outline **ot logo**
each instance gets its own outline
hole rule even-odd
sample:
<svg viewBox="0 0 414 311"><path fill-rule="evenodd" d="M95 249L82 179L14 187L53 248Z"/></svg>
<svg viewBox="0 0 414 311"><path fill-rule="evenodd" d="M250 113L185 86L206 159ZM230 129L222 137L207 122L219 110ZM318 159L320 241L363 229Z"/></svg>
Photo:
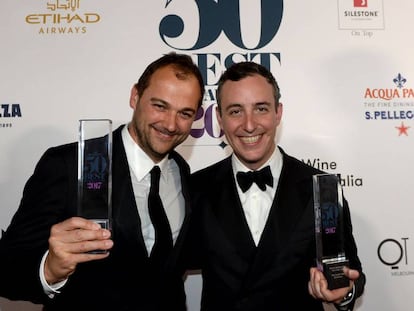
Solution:
<svg viewBox="0 0 414 311"><path fill-rule="evenodd" d="M407 242L408 238L401 238L403 244L396 240L389 238L391 239L386 239L381 242L378 247L377 253L379 258L382 263L389 266L393 269L398 269L398 265L404 258L405 264L408 264L407 253Z"/></svg>

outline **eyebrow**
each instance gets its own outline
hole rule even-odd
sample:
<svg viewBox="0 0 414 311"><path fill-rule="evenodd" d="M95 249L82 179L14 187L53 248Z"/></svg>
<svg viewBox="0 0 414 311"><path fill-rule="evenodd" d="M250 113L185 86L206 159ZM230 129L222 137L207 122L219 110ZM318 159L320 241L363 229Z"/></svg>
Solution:
<svg viewBox="0 0 414 311"><path fill-rule="evenodd" d="M235 107L242 107L243 105L239 103L232 103L228 105L225 110L226 110L226 111Z"/></svg>
<svg viewBox="0 0 414 311"><path fill-rule="evenodd" d="M246 105L244 105L236 102L234 103L229 104L226 108L226 110L236 107L242 107ZM259 106L264 105L268 106L272 105L272 103L265 101L260 101L262 102L257 102L252 105L255 106Z"/></svg>
<svg viewBox="0 0 414 311"><path fill-rule="evenodd" d="M259 102L255 103L256 107L258 105L270 105L268 106L272 105L272 103L265 101L261 102Z"/></svg>
<svg viewBox="0 0 414 311"><path fill-rule="evenodd" d="M166 105L170 105L169 102L166 101L162 99L155 97L151 97L150 100L152 102L160 102Z"/></svg>
<svg viewBox="0 0 414 311"><path fill-rule="evenodd" d="M151 97L150 100L152 102L159 102L169 107L172 105L169 102L159 98L155 97ZM197 109L195 109L188 107L186 107L177 111L189 111L194 113L194 115L197 111Z"/></svg>

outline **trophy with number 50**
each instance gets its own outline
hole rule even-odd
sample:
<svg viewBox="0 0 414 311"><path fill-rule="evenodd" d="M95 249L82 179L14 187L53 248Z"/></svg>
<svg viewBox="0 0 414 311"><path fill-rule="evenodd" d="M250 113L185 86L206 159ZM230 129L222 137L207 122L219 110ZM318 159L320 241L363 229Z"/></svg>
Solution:
<svg viewBox="0 0 414 311"><path fill-rule="evenodd" d="M318 174L313 176L314 207L315 217L316 249L317 263L319 270L323 271L328 283L328 289L334 289L349 286L349 279L343 274L343 268L348 265L348 261L345 255L344 244L343 225L343 195L339 176L335 174Z"/></svg>
<svg viewBox="0 0 414 311"><path fill-rule="evenodd" d="M78 216L90 219L101 225L102 228L111 229L111 206L112 184L112 121L108 119L83 119L79 121L78 163ZM94 253L101 252L97 249Z"/></svg>

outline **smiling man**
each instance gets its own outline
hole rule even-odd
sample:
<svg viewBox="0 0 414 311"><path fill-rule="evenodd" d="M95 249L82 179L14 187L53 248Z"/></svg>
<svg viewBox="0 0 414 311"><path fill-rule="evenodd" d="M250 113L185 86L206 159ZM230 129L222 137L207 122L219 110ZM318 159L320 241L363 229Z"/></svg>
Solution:
<svg viewBox="0 0 414 311"><path fill-rule="evenodd" d="M276 133L282 117L283 106L279 101L280 96L279 87L273 75L264 67L253 62L240 62L229 67L219 80L217 94L217 119L233 151L231 156L193 174L191 182L194 199L194 211L189 242L190 258L189 268L202 270L203 284L201 306L202 311L271 311L302 310L323 311L322 302L334 303L339 310L352 310L356 298L362 294L365 280L353 235L348 205L345 200L345 251L350 260L350 268L343 271L349 279L349 286L333 290L327 289L327 282L322 273L315 268L316 264L312 175L322 172L286 154L276 143Z"/></svg>
<svg viewBox="0 0 414 311"><path fill-rule="evenodd" d="M102 229L99 225L88 219L77 217L77 143L66 144L48 149L40 160L25 187L20 205L7 230L0 241L0 295L13 300L27 300L44 305L44 310L140 310L145 311L186 310L183 271L178 262L182 248L184 236L187 231L190 208L188 182L190 171L188 164L174 149L187 138L204 94L204 83L199 71L189 55L170 53L149 64L131 91L129 104L133 111L132 120L116 129L113 134L112 203L112 230ZM157 201L157 213L151 212L151 201ZM91 250L103 250L107 252L92 255Z"/></svg>

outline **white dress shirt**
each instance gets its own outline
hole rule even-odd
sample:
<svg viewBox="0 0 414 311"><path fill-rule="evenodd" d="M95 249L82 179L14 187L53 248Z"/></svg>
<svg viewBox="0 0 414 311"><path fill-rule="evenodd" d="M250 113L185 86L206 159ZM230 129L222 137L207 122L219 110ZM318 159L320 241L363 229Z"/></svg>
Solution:
<svg viewBox="0 0 414 311"><path fill-rule="evenodd" d="M126 125L122 131L122 137L129 166L133 189L140 219L142 232L148 255L150 253L155 241L155 233L154 228L150 219L148 208L148 198L150 186L150 171L155 165L145 152L137 145L130 135ZM160 189L160 196L168 219L170 224L174 243L178 235L185 216L185 202L182 193L180 172L178 166L174 160L167 157L157 164L161 168Z"/></svg>
<svg viewBox="0 0 414 311"><path fill-rule="evenodd" d="M233 172L237 187L239 196L246 219L249 228L256 246L258 245L268 217L275 195L283 163L283 158L279 148L276 147L275 150L269 160L262 166L258 170L269 165L270 166L274 182L272 187L266 185L266 190L262 191L255 183L244 193L240 188L237 182L236 175L239 171L243 172L252 171L244 165L233 153L232 158L232 164Z"/></svg>

